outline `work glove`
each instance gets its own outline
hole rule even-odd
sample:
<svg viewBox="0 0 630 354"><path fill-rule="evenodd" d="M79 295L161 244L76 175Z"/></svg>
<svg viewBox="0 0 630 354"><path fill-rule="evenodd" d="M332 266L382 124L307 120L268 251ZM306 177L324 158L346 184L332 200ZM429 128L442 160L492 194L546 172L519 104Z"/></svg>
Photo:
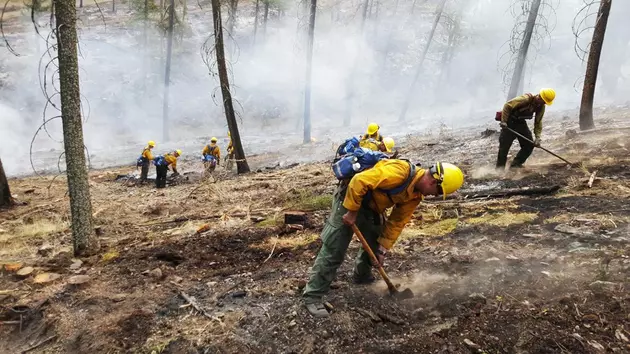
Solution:
<svg viewBox="0 0 630 354"><path fill-rule="evenodd" d="M507 127L507 123L502 121L499 123L499 124L502 129Z"/></svg>
<svg viewBox="0 0 630 354"><path fill-rule="evenodd" d="M380 265L383 266L384 260L387 253L387 249L380 245L379 246L376 251L375 254ZM376 267L378 267L378 265L373 265Z"/></svg>
<svg viewBox="0 0 630 354"><path fill-rule="evenodd" d="M536 147L540 147L541 141L540 137L536 137L534 141L534 146Z"/></svg>

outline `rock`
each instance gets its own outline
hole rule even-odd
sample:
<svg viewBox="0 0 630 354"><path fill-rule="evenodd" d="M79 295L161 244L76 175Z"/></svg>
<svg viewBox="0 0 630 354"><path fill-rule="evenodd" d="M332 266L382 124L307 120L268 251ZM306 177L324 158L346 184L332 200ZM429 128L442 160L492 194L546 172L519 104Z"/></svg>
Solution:
<svg viewBox="0 0 630 354"><path fill-rule="evenodd" d="M303 290L304 289L306 285L306 281L302 280L299 280L297 283L297 287L299 290Z"/></svg>
<svg viewBox="0 0 630 354"><path fill-rule="evenodd" d="M599 321L599 317L597 315L593 314L588 314L583 316L582 317L582 321L587 322L597 322Z"/></svg>
<svg viewBox="0 0 630 354"><path fill-rule="evenodd" d="M69 267L70 270L76 270L80 268L82 266L83 262L82 260L76 259Z"/></svg>
<svg viewBox="0 0 630 354"><path fill-rule="evenodd" d="M493 258L489 258L484 261L487 263L496 262L500 262L500 259L496 257L491 257Z"/></svg>
<svg viewBox="0 0 630 354"><path fill-rule="evenodd" d="M298 312L294 311L290 313L290 317L297 317L297 313Z"/></svg>
<svg viewBox="0 0 630 354"><path fill-rule="evenodd" d="M573 227L569 225L565 224L558 224L554 229L555 231L568 234L577 235L591 235L593 234L592 230L580 228Z"/></svg>
<svg viewBox="0 0 630 354"><path fill-rule="evenodd" d="M479 293L473 293L468 296L468 297L472 302L477 303L485 304L487 301L487 299L483 294Z"/></svg>
<svg viewBox="0 0 630 354"><path fill-rule="evenodd" d="M464 344L468 347L472 349L480 349L480 346L477 344L466 338L465 340L464 338Z"/></svg>
<svg viewBox="0 0 630 354"><path fill-rule="evenodd" d="M334 310L334 306L329 302L324 302L323 304L329 312L332 312Z"/></svg>
<svg viewBox="0 0 630 354"><path fill-rule="evenodd" d="M48 256L53 250L53 246L48 243L44 243L38 250L37 253L40 255L44 257Z"/></svg>
<svg viewBox="0 0 630 354"><path fill-rule="evenodd" d="M541 271L541 275L542 274L548 277L551 277L551 273L547 271Z"/></svg>
<svg viewBox="0 0 630 354"><path fill-rule="evenodd" d="M29 266L27 267L22 268L16 272L16 275L23 278L30 276L33 273L34 269L34 268Z"/></svg>
<svg viewBox="0 0 630 354"><path fill-rule="evenodd" d="M216 281L209 281L211 282L207 282L206 285L207 287L212 289L217 283Z"/></svg>
<svg viewBox="0 0 630 354"><path fill-rule="evenodd" d="M77 276L73 276L68 279L68 283L74 285L84 284L90 280L90 277L86 275L75 275Z"/></svg>
<svg viewBox="0 0 630 354"><path fill-rule="evenodd" d="M292 328L296 326L297 324L298 323L294 320L293 320L288 324L288 328Z"/></svg>
<svg viewBox="0 0 630 354"><path fill-rule="evenodd" d="M289 224L285 225L285 232L288 233L293 233L298 231L302 231L304 230L304 226L299 224Z"/></svg>
<svg viewBox="0 0 630 354"><path fill-rule="evenodd" d="M594 291L614 291L618 284L613 282L603 281L599 281L599 280L589 284L589 288Z"/></svg>
<svg viewBox="0 0 630 354"><path fill-rule="evenodd" d="M60 278L61 276L60 274L54 273L40 273L42 274L38 274L34 279L33 282L37 284L45 284L50 283Z"/></svg>
<svg viewBox="0 0 630 354"><path fill-rule="evenodd" d="M234 298L238 298L245 297L247 294L247 292L242 290L240 290L232 293L231 296Z"/></svg>
<svg viewBox="0 0 630 354"><path fill-rule="evenodd" d="M113 295L110 299L115 302L120 302L124 301L127 297L127 295L123 293L121 293L119 294Z"/></svg>
<svg viewBox="0 0 630 354"><path fill-rule="evenodd" d="M181 283L183 280L183 278L179 276L173 276L173 281L176 283Z"/></svg>
<svg viewBox="0 0 630 354"><path fill-rule="evenodd" d="M332 337L332 333L328 331L324 330L322 333L322 338L327 339L331 338Z"/></svg>
<svg viewBox="0 0 630 354"><path fill-rule="evenodd" d="M148 275L155 279L156 280L160 280L164 277L163 273L160 268L156 268L148 272Z"/></svg>

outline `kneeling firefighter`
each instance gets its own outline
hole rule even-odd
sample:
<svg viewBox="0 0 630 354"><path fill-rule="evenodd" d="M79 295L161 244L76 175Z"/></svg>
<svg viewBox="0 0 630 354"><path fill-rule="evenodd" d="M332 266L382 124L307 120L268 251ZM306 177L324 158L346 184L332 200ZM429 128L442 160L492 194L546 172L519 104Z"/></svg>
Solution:
<svg viewBox="0 0 630 354"><path fill-rule="evenodd" d="M552 105L556 95L554 90L549 88L542 88L537 96L529 93L514 98L506 103L503 108L502 112L497 112L496 120L500 121L501 131L499 139L499 148L496 166L497 169L504 169L507 161L507 156L514 140L518 138L520 150L512 161L510 168L520 168L531 154L535 146L540 146L541 135L542 131L542 120L545 113L545 105ZM534 129L535 139L532 139L532 133L527 124L527 120L533 119L535 114ZM514 132L521 134L528 139L517 136Z"/></svg>
<svg viewBox="0 0 630 354"><path fill-rule="evenodd" d="M156 167L156 188L165 188L166 184L166 179L169 166L170 166L173 172L171 176L175 177L179 175L176 168L177 164L177 158L182 155L182 151L178 149L170 153L165 154L159 156L154 159L154 164Z"/></svg>
<svg viewBox="0 0 630 354"><path fill-rule="evenodd" d="M458 190L464 182L464 175L457 166L447 163L437 162L428 169L420 168L405 160L382 158L371 167L355 166L359 164L355 158L371 160L373 154L382 154L361 149L352 157L346 156L332 165L337 178L345 177L355 171L359 171L346 183L341 183L334 193L332 211L321 233L322 245L312 268L309 280L303 292L303 300L308 311L315 317L326 317L330 315L323 304L323 297L328 291L344 258L353 234L351 226L356 224L381 263L388 252L393 246L418 205L426 195L448 195ZM354 262L353 282L360 284L374 281L369 255L361 248ZM389 217L385 218L385 213L388 208L393 208ZM345 166L340 162L348 160Z"/></svg>

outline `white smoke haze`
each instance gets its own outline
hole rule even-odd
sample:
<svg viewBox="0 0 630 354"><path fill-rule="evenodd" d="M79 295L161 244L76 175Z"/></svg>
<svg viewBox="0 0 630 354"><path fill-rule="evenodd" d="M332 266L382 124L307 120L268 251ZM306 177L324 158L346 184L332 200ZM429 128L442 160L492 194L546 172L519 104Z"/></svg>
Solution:
<svg viewBox="0 0 630 354"><path fill-rule="evenodd" d="M499 68L508 58L499 59L514 23L508 0L449 0L426 59L404 124L397 120L432 24L438 1L384 0L374 3L361 36L360 29L363 1L320 1L316 21L312 84L312 116L313 136L319 141L339 141L362 132L369 121L377 121L385 134L400 137L412 132L423 133L445 124L451 128L492 125L494 113L504 103L507 91ZM147 140L157 140L157 153L180 147L187 158L195 158L211 135L224 139L219 143L225 147L227 131L217 77L209 74L200 54L202 45L212 33L212 17L209 4L188 2L185 29L175 34L172 61L168 127L170 140L163 143L162 108L166 41L154 18L149 24L146 46L141 15L129 9L129 3L117 3L117 14L111 14L111 3L102 3L106 26L93 4L78 10L80 21L80 76L86 122L84 126L85 140L94 167L132 164ZM241 0L233 34L225 36L234 95L246 154L272 152L301 143L304 85L307 16L301 3L285 0L282 11L271 5L266 32L262 24L263 2L260 7L260 23L255 43L253 39L254 2ZM28 13L4 27L9 42L21 56L13 56L5 46L0 48L0 155L8 176L30 173L29 148L33 134L41 124L46 100L40 89L39 61L46 48L46 42L35 34ZM576 57L571 27L574 17L583 4L582 0L551 1L556 11L545 10L554 31L531 48L525 75L524 92L535 92L541 87L554 87L559 97L548 112L548 119L559 118L558 111L579 107L581 80L585 65ZM617 1L612 7L600 68L596 105L623 103L630 97L627 27L622 23L630 12L630 4ZM34 164L38 171L55 171L62 147L61 121L57 119L47 126L52 139L41 131L33 145ZM442 62L449 40L449 22L460 25L451 62ZM353 71L352 126L344 128L343 121L348 109L348 83ZM312 149L311 154L301 159L321 159L330 156L330 150ZM49 65L47 90L54 94L50 78L56 67ZM48 107L45 117L50 118L59 114L54 108ZM227 28L227 9L223 7L223 25ZM49 18L43 13L38 22L43 25ZM588 43L592 32L586 31L582 38ZM50 100L58 106L58 96ZM181 5L176 6L181 19ZM45 27L40 29L45 39Z"/></svg>

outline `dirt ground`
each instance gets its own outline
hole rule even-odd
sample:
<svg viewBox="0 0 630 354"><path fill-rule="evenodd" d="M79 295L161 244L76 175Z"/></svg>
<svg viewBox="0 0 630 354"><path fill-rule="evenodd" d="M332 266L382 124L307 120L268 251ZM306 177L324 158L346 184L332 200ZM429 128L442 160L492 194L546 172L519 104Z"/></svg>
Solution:
<svg viewBox="0 0 630 354"><path fill-rule="evenodd" d="M64 177L31 177L9 181L18 201L26 203L0 212L0 260L6 266L0 277L0 353L70 353L366 353L630 353L630 257L630 160L627 133L615 128L568 138L560 127L549 127L548 147L583 165L570 169L539 150L519 172L499 176L491 167L496 148L497 134L484 138L477 133L452 132L407 139L401 149L404 157L428 163L436 157L461 164L468 178L459 198L446 200L426 199L386 260L386 269L401 286L411 288L416 296L408 300L392 300L382 282L363 287L350 283L352 258L360 245L355 241L327 299L333 307L330 319L313 320L301 305L300 293L320 244L318 237L329 209L335 182L328 163L316 163L264 170L238 177L218 169L213 178L170 186L164 190L113 181L117 175L131 172L129 167L90 172L94 217L102 248L97 255L78 261L72 257L67 190ZM476 198L486 191L556 186L560 188L555 193L505 198ZM288 229L283 223L285 210L305 210L309 218L303 230ZM16 267L34 267L32 274L20 278ZM41 274L58 274L59 278L39 284ZM180 169L195 172L197 162L187 162ZM586 186L592 171L598 170L592 188Z"/></svg>

